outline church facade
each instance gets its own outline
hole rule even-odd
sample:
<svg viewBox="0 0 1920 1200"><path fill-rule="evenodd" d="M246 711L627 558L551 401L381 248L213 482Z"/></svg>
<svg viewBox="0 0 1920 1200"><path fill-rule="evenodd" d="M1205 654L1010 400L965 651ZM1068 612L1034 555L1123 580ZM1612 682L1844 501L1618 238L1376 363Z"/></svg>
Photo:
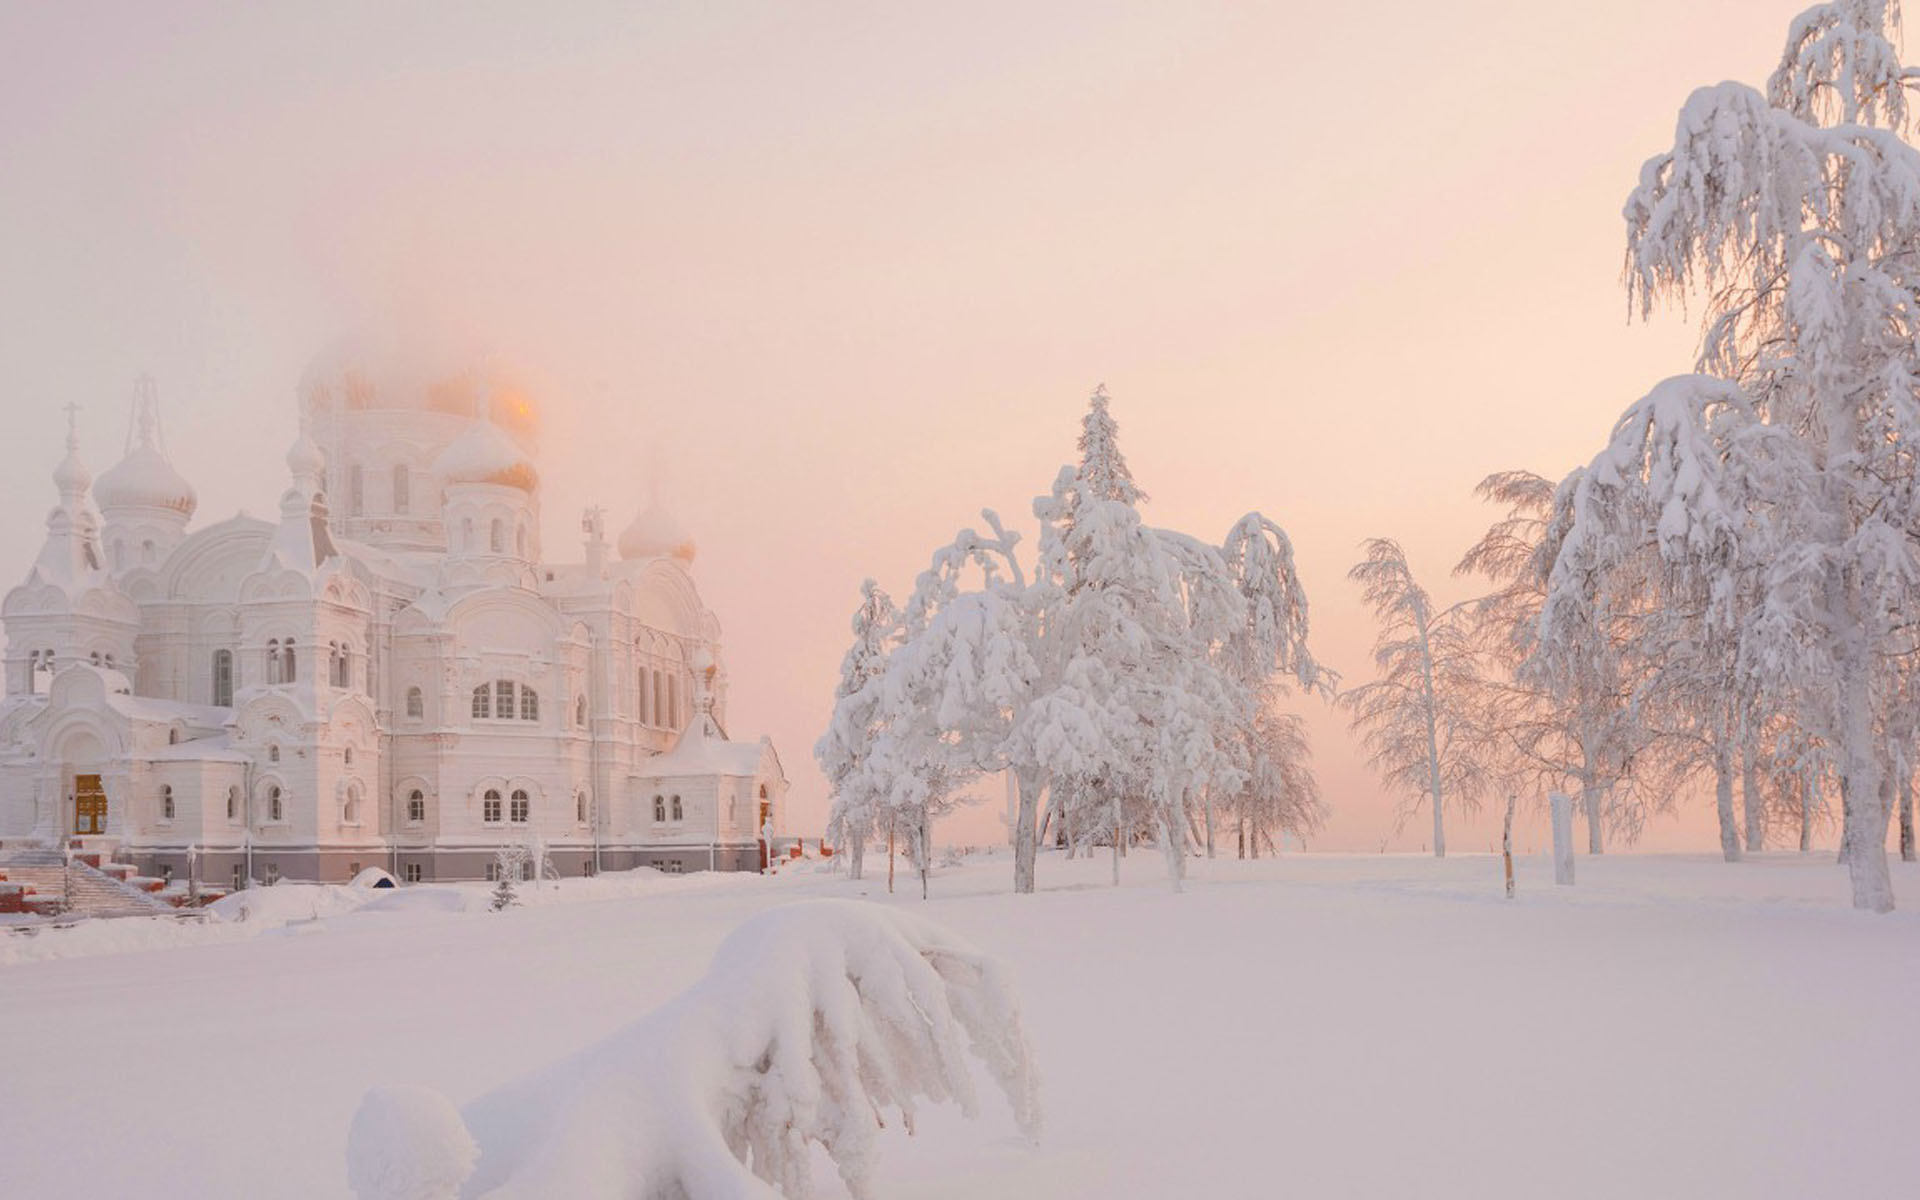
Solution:
<svg viewBox="0 0 1920 1200"><path fill-rule="evenodd" d="M41 554L3 602L5 700L0 702L0 844L68 841L133 862L142 873L226 888L285 879L339 882L375 865L406 881L486 878L501 847L526 844L568 875L649 865L672 871L760 868L783 815L786 779L770 741L729 738L720 627L694 586L692 540L656 502L609 544L598 509L583 516L581 557L558 563L543 555L534 412L521 394L478 371L413 374L335 358L310 370L299 388L300 433L286 457L289 482L272 521L243 515L195 529L196 493L166 456L150 385L136 398L126 457L93 479L71 429Z"/></svg>

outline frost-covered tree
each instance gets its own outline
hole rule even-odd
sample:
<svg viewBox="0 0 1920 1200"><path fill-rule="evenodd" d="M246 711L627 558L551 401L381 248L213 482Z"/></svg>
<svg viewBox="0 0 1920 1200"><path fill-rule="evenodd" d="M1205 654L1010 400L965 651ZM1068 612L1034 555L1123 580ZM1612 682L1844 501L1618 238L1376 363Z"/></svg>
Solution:
<svg viewBox="0 0 1920 1200"><path fill-rule="evenodd" d="M848 853L850 879L863 878L864 851L875 830L881 791L868 765L879 729L880 697L876 681L881 678L900 631L901 616L886 592L870 579L862 582L862 599L851 620L853 641L843 658L829 727L816 743L815 754L831 790L832 800L827 834Z"/></svg>
<svg viewBox="0 0 1920 1200"><path fill-rule="evenodd" d="M1341 697L1353 714L1350 721L1387 786L1403 798L1402 821L1425 804L1432 814L1432 854L1445 856L1444 811L1450 805L1464 812L1475 812L1487 784L1486 756L1478 743L1475 711L1480 683L1475 647L1465 606L1436 610L1427 592L1416 582L1399 544L1378 537L1365 543L1366 557L1349 571L1381 626L1372 651L1378 676Z"/></svg>
<svg viewBox="0 0 1920 1200"><path fill-rule="evenodd" d="M1894 905L1885 849L1893 765L1883 729L1915 647L1905 614L1920 571L1914 535L1920 528L1920 495L1913 456L1920 435L1915 379L1920 317L1920 156L1905 139L1912 74L1893 46L1899 10L1887 0L1837 0L1810 8L1792 22L1784 53L1764 92L1731 81L1696 90L1681 110L1673 147L1648 161L1626 205L1628 291L1639 312L1704 292L1708 311L1699 368L1725 389L1722 404L1768 434L1708 441L1765 471L1764 486L1741 494L1745 510L1710 511L1705 490L1676 483L1674 505L1657 516L1665 566L1676 567L1668 525L1689 533L1724 523L1758 569L1747 618L1735 630L1737 669L1796 701L1792 716L1831 745L1844 796L1843 843L1856 907L1884 912ZM1705 554L1719 553L1717 534L1701 542ZM1705 381L1681 385L1704 396Z"/></svg>
<svg viewBox="0 0 1920 1200"><path fill-rule="evenodd" d="M1277 853L1277 834L1291 834L1303 840L1321 828L1328 812L1312 765L1311 749L1302 717L1281 709L1281 688L1269 688L1247 727L1244 738L1246 761L1244 782L1225 796L1225 810L1235 825L1239 857L1259 857L1262 844Z"/></svg>
<svg viewBox="0 0 1920 1200"><path fill-rule="evenodd" d="M1504 506L1506 511L1456 565L1455 575L1481 576L1492 589L1468 606L1477 644L1486 664L1476 717L1489 766L1508 790L1543 798L1558 790L1577 797L1588 832L1588 853L1603 854L1607 832L1633 842L1651 814L1667 805L1671 792L1642 786L1631 766L1645 736L1632 700L1635 665L1630 656L1630 624L1616 619L1600 623L1583 647L1581 669L1553 682L1526 668L1538 641L1540 615L1558 536L1555 495L1576 487L1583 472L1576 471L1564 486L1525 470L1489 475L1476 489L1479 497Z"/></svg>
<svg viewBox="0 0 1920 1200"><path fill-rule="evenodd" d="M815 901L771 910L750 919L723 942L707 975L679 997L600 1043L458 1109L438 1093L416 1087L371 1090L351 1124L347 1148L348 1181L360 1200L428 1200L619 1196L642 1200L765 1200L811 1196L815 1150L825 1153L856 1200L880 1194L874 1177L881 1130L892 1124L913 1132L922 1102L955 1104L969 1118L979 1113L976 1066L1003 1092L1020 1133L1037 1137L1041 1123L1037 1076L1011 981L1003 966L931 922L892 908L851 901Z"/></svg>

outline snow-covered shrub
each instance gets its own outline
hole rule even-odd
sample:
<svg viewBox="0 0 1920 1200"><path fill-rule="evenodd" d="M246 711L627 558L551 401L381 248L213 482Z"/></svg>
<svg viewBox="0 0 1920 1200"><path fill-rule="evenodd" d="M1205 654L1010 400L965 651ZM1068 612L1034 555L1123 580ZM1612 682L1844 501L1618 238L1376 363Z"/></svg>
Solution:
<svg viewBox="0 0 1920 1200"><path fill-rule="evenodd" d="M854 1198L871 1196L877 1134L891 1113L911 1133L920 1101L954 1102L970 1117L978 1107L970 1056L999 1084L1023 1133L1037 1135L1040 1125L1036 1077L1016 1000L1003 967L923 917L853 901L815 901L776 909L750 919L724 941L708 974L680 997L601 1043L467 1106L464 1119L481 1153L457 1194L470 1197L756 1198L810 1195L809 1146L824 1148ZM450 1195L443 1166L456 1161L458 1144L418 1096L371 1092L348 1140L349 1177L362 1200L416 1200ZM396 1145L396 1124L421 1131L417 1146Z"/></svg>

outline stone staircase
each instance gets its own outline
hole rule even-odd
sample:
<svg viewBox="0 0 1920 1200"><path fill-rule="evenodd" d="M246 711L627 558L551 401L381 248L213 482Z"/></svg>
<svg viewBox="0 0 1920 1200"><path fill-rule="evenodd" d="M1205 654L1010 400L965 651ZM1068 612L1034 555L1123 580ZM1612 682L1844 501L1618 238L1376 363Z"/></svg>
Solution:
<svg viewBox="0 0 1920 1200"><path fill-rule="evenodd" d="M178 910L158 893L165 885L162 880L138 876L131 864L104 861L100 852L76 853L69 866L61 849L30 848L0 849L0 913L75 918L171 915Z"/></svg>

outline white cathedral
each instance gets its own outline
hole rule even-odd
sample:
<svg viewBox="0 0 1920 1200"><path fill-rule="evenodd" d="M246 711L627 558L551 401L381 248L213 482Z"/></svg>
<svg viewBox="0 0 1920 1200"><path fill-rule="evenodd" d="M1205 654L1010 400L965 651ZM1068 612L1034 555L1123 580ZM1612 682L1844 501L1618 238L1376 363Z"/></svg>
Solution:
<svg viewBox="0 0 1920 1200"><path fill-rule="evenodd" d="M542 557L534 411L521 394L481 370L412 374L333 357L311 368L299 387L300 424L276 521L243 514L192 531L197 494L166 456L150 383L136 397L127 455L95 480L83 464L71 425L44 546L22 583L4 596L4 702L0 702L0 845L66 843L135 864L142 874L221 887L285 880L343 881L375 865L406 881L485 878L503 845L540 846L564 875L649 865L670 871L762 868L782 815L786 779L770 741L729 738L719 624L694 587L694 543L656 501L609 546L597 509L582 518L583 559L552 563Z"/></svg>

